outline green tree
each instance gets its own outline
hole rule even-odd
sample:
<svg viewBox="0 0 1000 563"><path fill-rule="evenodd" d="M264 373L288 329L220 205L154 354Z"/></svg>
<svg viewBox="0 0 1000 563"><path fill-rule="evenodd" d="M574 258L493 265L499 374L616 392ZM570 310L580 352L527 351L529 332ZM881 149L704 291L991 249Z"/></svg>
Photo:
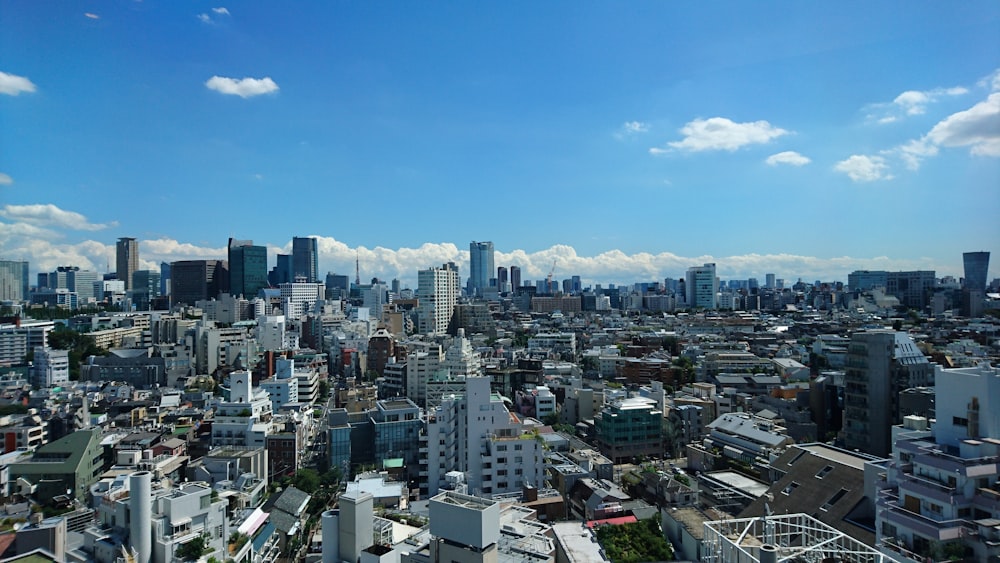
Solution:
<svg viewBox="0 0 1000 563"><path fill-rule="evenodd" d="M68 350L70 379L75 380L79 379L81 361L91 356L102 356L107 355L108 351L96 345L95 340L90 336L76 331L62 325L59 325L49 333L48 342L50 347L61 350Z"/></svg>
<svg viewBox="0 0 1000 563"><path fill-rule="evenodd" d="M208 551L206 539L204 535L200 535L179 546L175 552L175 557L183 561L188 561L197 560Z"/></svg>
<svg viewBox="0 0 1000 563"><path fill-rule="evenodd" d="M309 494L313 494L319 487L321 483L320 476L315 470L308 468L298 469L295 475L292 482L295 487Z"/></svg>

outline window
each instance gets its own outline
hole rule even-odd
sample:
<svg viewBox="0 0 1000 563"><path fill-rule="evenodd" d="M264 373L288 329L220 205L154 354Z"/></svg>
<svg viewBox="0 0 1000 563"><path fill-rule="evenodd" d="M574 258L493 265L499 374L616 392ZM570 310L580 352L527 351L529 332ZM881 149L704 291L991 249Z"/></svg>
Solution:
<svg viewBox="0 0 1000 563"><path fill-rule="evenodd" d="M845 495L849 490L842 488L836 493L820 507L820 509L826 511L828 510Z"/></svg>
<svg viewBox="0 0 1000 563"><path fill-rule="evenodd" d="M515 463L522 463L523 461L523 457L521 456L515 456L514 461L515 459Z"/></svg>
<svg viewBox="0 0 1000 563"><path fill-rule="evenodd" d="M953 425L958 426L967 427L968 425L968 419L966 418L959 417L955 416L954 418L953 416Z"/></svg>
<svg viewBox="0 0 1000 563"><path fill-rule="evenodd" d="M499 457L501 458L497 458L497 463L507 463L507 458L505 457Z"/></svg>
<svg viewBox="0 0 1000 563"><path fill-rule="evenodd" d="M514 449L514 450L519 451L523 449L523 445L521 444L515 444Z"/></svg>
<svg viewBox="0 0 1000 563"><path fill-rule="evenodd" d="M507 446L505 445L499 445L496 447L497 451L505 451L507 450Z"/></svg>
<svg viewBox="0 0 1000 563"><path fill-rule="evenodd" d="M795 489L799 487L799 483L792 481L794 482L789 483L782 491L782 493L786 495L790 495Z"/></svg>
<svg viewBox="0 0 1000 563"><path fill-rule="evenodd" d="M823 478L831 472L834 468L832 465L827 465L821 470L816 474L816 478L822 479Z"/></svg>

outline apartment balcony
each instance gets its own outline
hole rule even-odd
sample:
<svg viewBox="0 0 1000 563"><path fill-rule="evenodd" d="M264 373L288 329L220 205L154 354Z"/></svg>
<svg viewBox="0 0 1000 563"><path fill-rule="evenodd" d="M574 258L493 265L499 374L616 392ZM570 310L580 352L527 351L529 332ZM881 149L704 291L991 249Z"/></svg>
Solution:
<svg viewBox="0 0 1000 563"><path fill-rule="evenodd" d="M968 522L960 519L944 520L937 520L911 511L905 508L900 504L896 495L887 490L880 491L876 506L876 510L884 520L899 528L912 530L922 536L932 540L943 541L959 539L966 533Z"/></svg>
<svg viewBox="0 0 1000 563"><path fill-rule="evenodd" d="M948 486L939 482L910 474L905 474L900 476L899 487L901 497L904 490L910 492L912 496L932 499L944 504L949 504L953 502L957 502L961 504L964 499L960 496L957 488Z"/></svg>

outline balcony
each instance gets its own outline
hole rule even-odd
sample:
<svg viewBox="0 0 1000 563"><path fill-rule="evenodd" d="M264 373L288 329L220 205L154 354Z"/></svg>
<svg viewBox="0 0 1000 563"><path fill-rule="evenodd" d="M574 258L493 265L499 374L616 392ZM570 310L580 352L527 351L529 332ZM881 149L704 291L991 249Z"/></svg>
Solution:
<svg viewBox="0 0 1000 563"><path fill-rule="evenodd" d="M913 496L930 498L948 505L953 501L963 500L955 497L960 493L955 487L951 487L934 480L909 474L900 475L899 487L901 491L910 491Z"/></svg>

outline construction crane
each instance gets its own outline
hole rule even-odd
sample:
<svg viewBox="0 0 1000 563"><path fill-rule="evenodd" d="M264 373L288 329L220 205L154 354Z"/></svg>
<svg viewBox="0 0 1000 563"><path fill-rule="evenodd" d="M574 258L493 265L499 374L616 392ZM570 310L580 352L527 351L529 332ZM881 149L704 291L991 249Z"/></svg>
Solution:
<svg viewBox="0 0 1000 563"><path fill-rule="evenodd" d="M547 282L546 286L547 292L554 293L553 282L553 278L556 265L556 261L554 258L552 266L547 276Z"/></svg>

